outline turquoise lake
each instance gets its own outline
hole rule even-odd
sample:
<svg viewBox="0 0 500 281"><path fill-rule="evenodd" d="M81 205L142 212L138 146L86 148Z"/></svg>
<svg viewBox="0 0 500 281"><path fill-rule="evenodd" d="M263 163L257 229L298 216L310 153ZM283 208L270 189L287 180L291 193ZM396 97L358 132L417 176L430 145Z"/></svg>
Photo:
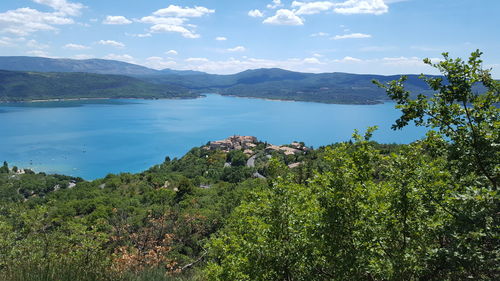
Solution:
<svg viewBox="0 0 500 281"><path fill-rule="evenodd" d="M426 129L409 127L401 131L394 131L389 128L400 115L392 103L373 105L339 105L299 102L274 101L220 96L210 94L205 98L186 100L98 100L0 104L0 161L8 161L10 165L33 169L38 172L59 173L91 179L102 177L110 173L139 172L164 161L165 156L180 157L193 147L203 145L209 141L223 139L232 135L252 135L263 141L275 144L285 144L295 141L302 141L311 146L316 147L350 139L355 128L363 131L370 126L379 125L373 140L388 143L408 143L424 137Z"/></svg>

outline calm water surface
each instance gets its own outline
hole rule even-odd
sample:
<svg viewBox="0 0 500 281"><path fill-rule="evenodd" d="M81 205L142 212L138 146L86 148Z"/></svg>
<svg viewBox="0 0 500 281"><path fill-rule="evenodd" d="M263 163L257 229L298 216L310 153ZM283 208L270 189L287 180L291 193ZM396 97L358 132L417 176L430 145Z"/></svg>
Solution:
<svg viewBox="0 0 500 281"><path fill-rule="evenodd" d="M59 173L93 179L104 176L109 173L138 172L163 161L165 156L180 157L193 147L202 145L212 140L222 139L232 135L252 135L273 144L285 144L297 140L315 147L349 139L354 129L364 130L369 126L378 125L379 129L374 136L375 141L390 143L408 143L423 137L425 129L412 127L399 131L390 131L390 126L399 115L393 103L374 105L334 105L314 103L273 101L209 95L205 98L189 100L111 100L0 104L0 161L6 160L12 165L50 173Z"/></svg>

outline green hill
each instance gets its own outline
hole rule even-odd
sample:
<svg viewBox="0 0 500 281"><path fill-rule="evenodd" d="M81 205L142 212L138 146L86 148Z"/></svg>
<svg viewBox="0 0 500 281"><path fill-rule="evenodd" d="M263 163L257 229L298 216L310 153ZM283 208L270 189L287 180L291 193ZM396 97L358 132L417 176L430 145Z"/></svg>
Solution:
<svg viewBox="0 0 500 281"><path fill-rule="evenodd" d="M0 69L14 71L25 71L48 72L82 72L102 74L133 75L149 75L157 73L157 71L149 68L133 64L118 61L98 59L79 60L71 59L57 59L38 57L14 56L0 56Z"/></svg>
<svg viewBox="0 0 500 281"><path fill-rule="evenodd" d="M198 95L190 93L186 88L178 86L152 84L138 79L125 76L83 73L19 72L0 70L0 101L20 101L42 99L86 98L193 98Z"/></svg>
<svg viewBox="0 0 500 281"><path fill-rule="evenodd" d="M342 73L323 73L319 74L295 72L276 68L247 70L239 73L228 75L218 75L195 71L184 71L167 69L161 70L156 70L141 66L123 62L97 59L83 60L42 58L38 57L0 57L0 69L12 71L61 72L79 72L103 74L127 75L151 83L172 87L172 85L188 89L199 94L206 93L216 93L236 96L330 103L351 104L372 104L387 100L385 92L374 85L371 81L374 79L385 82L399 78L399 76L365 75ZM409 75L407 84L410 90L416 92L428 92L428 87L418 79L418 75Z"/></svg>
<svg viewBox="0 0 500 281"><path fill-rule="evenodd" d="M214 75L208 74L188 75L166 75L141 77L145 80L160 84L165 83L185 87L198 92L213 92L225 95L231 95L245 97L250 97L331 103L350 104L373 104L388 99L384 91L372 83L373 79L386 82L399 78L399 75L390 76L374 75L365 75L342 73L327 73L317 74L296 72L273 68L269 69L248 70L243 72L231 75ZM422 81L418 79L418 75L408 75L408 89L417 92L428 92L429 88Z"/></svg>

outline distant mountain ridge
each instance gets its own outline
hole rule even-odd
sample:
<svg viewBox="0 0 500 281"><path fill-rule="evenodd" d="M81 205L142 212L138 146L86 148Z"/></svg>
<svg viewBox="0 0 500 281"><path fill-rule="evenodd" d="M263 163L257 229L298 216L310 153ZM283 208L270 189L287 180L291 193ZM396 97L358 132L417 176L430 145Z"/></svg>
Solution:
<svg viewBox="0 0 500 281"><path fill-rule="evenodd" d="M0 101L25 101L45 99L101 98L144 98L148 99L163 98L194 98L200 95L192 93L187 89L177 86L155 84L135 78L121 75L107 75L101 74L69 72L65 73L59 72L30 72L10 71L0 70Z"/></svg>
<svg viewBox="0 0 500 281"><path fill-rule="evenodd" d="M81 72L101 74L130 75L153 75L160 72L146 67L119 61L98 59L77 60L73 59L58 59L35 57L11 56L13 57L0 57L0 69L12 71L24 71L47 72Z"/></svg>
<svg viewBox="0 0 500 281"><path fill-rule="evenodd" d="M73 72L120 75L132 76L147 82L169 87L174 86L178 88L187 89L193 93L215 93L234 96L330 103L365 104L375 104L388 99L384 91L373 84L371 80L378 80L384 82L398 79L400 75L385 76L381 75L340 73L341 72L315 74L290 71L277 68L253 69L230 75L220 75L188 70L174 70L170 69L156 70L133 64L118 61L97 59L82 60L66 59L57 59L34 57L0 57L0 69L12 71L59 72ZM410 91L418 93L428 93L429 89L426 84L415 75L408 75L407 87Z"/></svg>
<svg viewBox="0 0 500 281"><path fill-rule="evenodd" d="M394 75L390 76L366 74L332 73L321 73L317 74L296 72L276 68L248 70L230 75L215 75L211 74L189 75L181 75L145 76L141 79L160 84L175 85L188 88L194 92L203 93L217 93L222 95L303 101L344 104L375 104L389 99L384 91L373 84L371 80L377 80L381 82L387 82L398 79L402 75ZM419 79L419 75L408 75L406 86L408 90L418 93L431 93L425 82Z"/></svg>

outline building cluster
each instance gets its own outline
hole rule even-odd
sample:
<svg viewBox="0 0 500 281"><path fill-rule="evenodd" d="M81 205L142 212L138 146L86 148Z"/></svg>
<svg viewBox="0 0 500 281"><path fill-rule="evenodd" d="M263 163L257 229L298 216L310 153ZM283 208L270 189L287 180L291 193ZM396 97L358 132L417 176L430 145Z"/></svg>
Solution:
<svg viewBox="0 0 500 281"><path fill-rule="evenodd" d="M215 150L220 150L224 152L228 152L234 150L244 150L244 153L250 155L254 153L252 149L254 149L257 145L259 143L256 137L252 136L239 136L235 135L223 140L215 141L210 142L206 149ZM302 144L297 142L294 142L287 146L280 146L269 144L266 146L265 151L269 153L275 151L282 152L286 155L293 155L304 152L309 149Z"/></svg>
<svg viewBox="0 0 500 281"><path fill-rule="evenodd" d="M293 142L288 146L284 146L268 145L265 150L268 152L277 151L282 152L286 155L294 155L299 153L303 153L309 149L302 144L297 142Z"/></svg>
<svg viewBox="0 0 500 281"><path fill-rule="evenodd" d="M251 149L257 146L258 141L256 137L250 136L239 136L235 135L223 140L215 141L210 141L208 148L211 150L221 150L224 152L228 152L234 150L244 150L246 154L253 153Z"/></svg>

